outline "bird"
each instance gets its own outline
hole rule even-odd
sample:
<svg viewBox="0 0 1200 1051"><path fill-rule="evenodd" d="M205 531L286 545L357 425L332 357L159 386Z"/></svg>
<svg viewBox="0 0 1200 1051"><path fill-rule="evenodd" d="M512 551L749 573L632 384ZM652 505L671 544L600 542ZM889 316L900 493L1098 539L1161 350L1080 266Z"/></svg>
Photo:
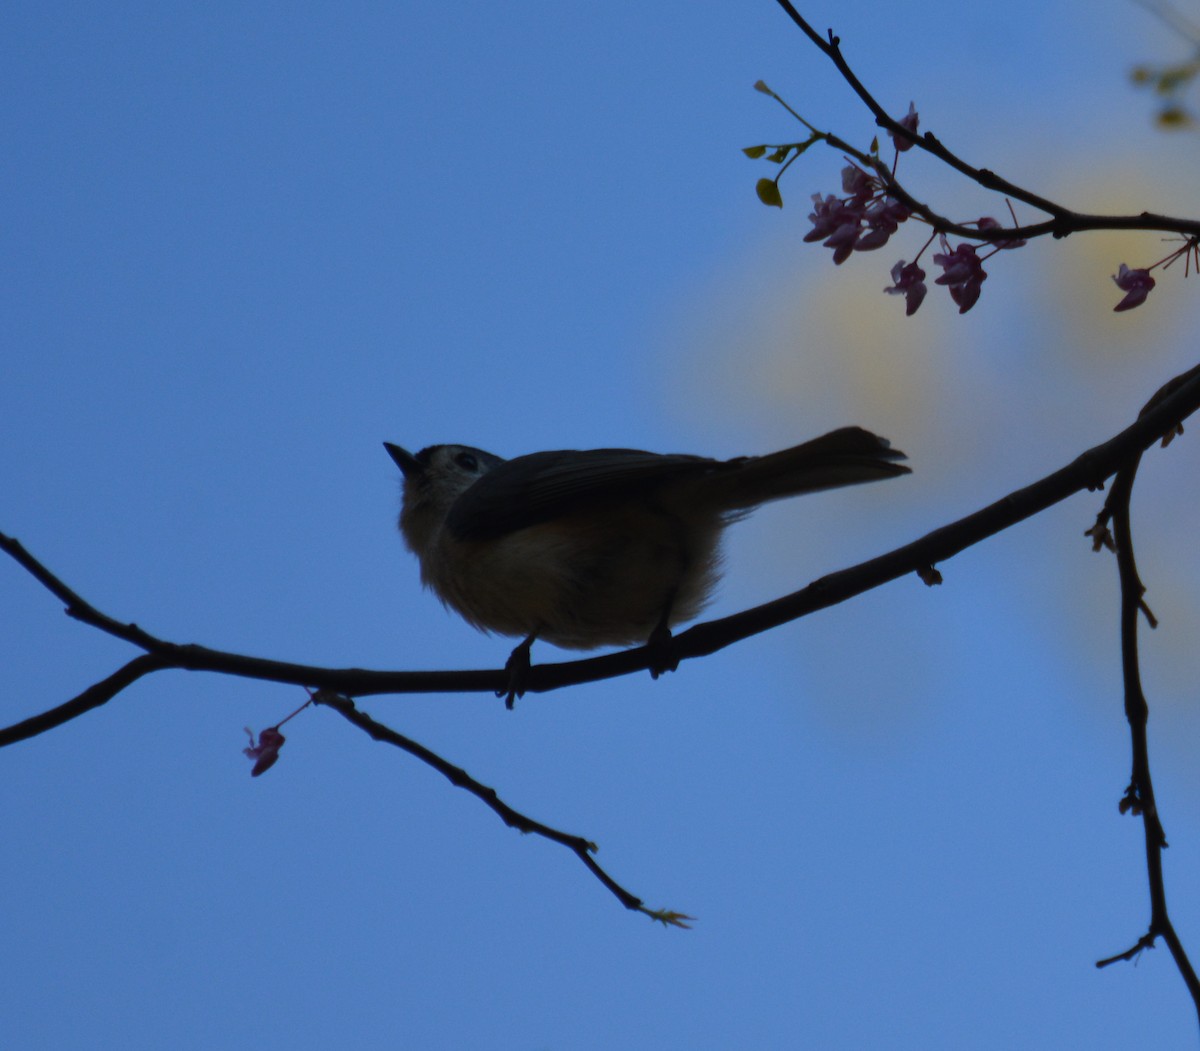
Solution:
<svg viewBox="0 0 1200 1051"><path fill-rule="evenodd" d="M542 451L507 459L471 446L439 443L412 453L390 441L383 444L404 478L398 527L407 546L418 558L422 583L472 626L487 633L523 638L507 660L506 706L522 695L533 642L540 639L570 650L647 644L652 676L677 667L671 652L671 627L694 619L708 602L720 576L722 530L766 502L826 489L895 477L911 472L888 441L860 427L844 427L794 447L768 454L723 460L688 454L661 454L626 448Z"/></svg>

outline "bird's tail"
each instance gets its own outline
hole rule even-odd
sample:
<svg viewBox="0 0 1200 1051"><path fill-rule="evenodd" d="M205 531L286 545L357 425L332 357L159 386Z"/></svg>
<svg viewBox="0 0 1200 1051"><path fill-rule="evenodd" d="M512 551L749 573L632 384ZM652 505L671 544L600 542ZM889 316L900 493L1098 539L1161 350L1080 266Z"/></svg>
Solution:
<svg viewBox="0 0 1200 1051"><path fill-rule="evenodd" d="M730 511L748 509L765 502L804 493L890 478L910 472L910 468L893 461L905 459L905 454L891 447L888 441L860 427L845 427L797 446L771 454L728 461L722 466L727 469L710 476L714 484L710 492Z"/></svg>

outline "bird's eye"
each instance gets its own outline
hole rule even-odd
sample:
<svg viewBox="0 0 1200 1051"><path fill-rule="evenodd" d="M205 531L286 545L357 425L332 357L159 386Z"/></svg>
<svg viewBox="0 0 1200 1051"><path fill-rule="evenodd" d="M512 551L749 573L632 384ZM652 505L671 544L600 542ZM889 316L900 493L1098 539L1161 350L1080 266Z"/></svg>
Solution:
<svg viewBox="0 0 1200 1051"><path fill-rule="evenodd" d="M454 462L460 467L465 470L474 473L478 468L478 463L477 459L473 454L466 452L460 452L454 456Z"/></svg>

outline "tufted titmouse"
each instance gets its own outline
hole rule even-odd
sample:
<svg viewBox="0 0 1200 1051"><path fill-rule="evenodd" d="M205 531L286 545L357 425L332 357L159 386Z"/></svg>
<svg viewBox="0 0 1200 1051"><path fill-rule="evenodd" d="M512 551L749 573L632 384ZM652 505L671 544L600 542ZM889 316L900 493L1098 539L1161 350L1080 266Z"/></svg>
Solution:
<svg viewBox="0 0 1200 1051"><path fill-rule="evenodd" d="M628 449L541 452L507 459L463 445L432 445L414 455L391 443L383 444L405 477L399 529L420 562L422 582L478 630L525 638L510 656L508 704L519 695L532 641L539 638L573 650L646 643L661 656L652 659L652 675L675 667L669 653L670 626L695 618L707 602L720 574L719 540L724 527L771 500L909 473L909 468L894 462L905 455L862 428L848 427L775 454L722 461L684 454L663 455Z"/></svg>

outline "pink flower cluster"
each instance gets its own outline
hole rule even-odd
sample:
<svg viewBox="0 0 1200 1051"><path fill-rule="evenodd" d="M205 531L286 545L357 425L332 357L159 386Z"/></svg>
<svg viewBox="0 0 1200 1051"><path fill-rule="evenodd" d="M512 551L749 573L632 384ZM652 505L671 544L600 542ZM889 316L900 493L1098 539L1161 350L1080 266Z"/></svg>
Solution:
<svg viewBox="0 0 1200 1051"><path fill-rule="evenodd" d="M952 225L913 201L894 178L900 154L928 140L915 138L920 118L912 102L907 113L897 124L914 138L889 130L897 155L890 172L881 164L877 142L872 145L870 156L845 147L863 166L850 161L842 171L842 195L812 194L811 228L803 237L805 242L818 242L832 250L835 265L844 263L854 251L873 251L885 246L901 224L914 217L920 222L952 226L959 232L974 226L982 236L976 241L966 240L953 245L936 227L911 263L901 258L890 270L892 283L884 289L885 293L904 296L907 316L916 313L928 293L925 270L920 266L920 258L936 239L941 249L933 254L933 264L942 271L932 282L945 287L962 314L978 303L987 273L982 265L998 252L1022 247L1026 240L1006 234L1004 226L992 216ZM1131 268L1122 263L1112 279L1125 295L1113 309L1120 313L1144 304L1155 283L1151 270L1168 267L1181 257L1200 271L1200 236L1180 238L1181 246L1149 267ZM760 81L755 88L777 99L811 130L808 141L773 147L763 145L743 150L751 158L763 157L782 166L780 175L814 143L823 140L837 142L805 121ZM778 177L759 180L756 189L762 203L782 208ZM1020 227L1010 205L1013 227Z"/></svg>
<svg viewBox="0 0 1200 1051"><path fill-rule="evenodd" d="M912 213L889 189L884 179L852 163L842 169L842 196L813 194L814 209L808 216L813 228L803 237L806 242L819 242L833 250L833 263L840 265L855 251L870 251L883 247ZM939 238L942 251L933 255L933 263L943 271L933 282L946 288L962 314L978 301L986 274L982 262L1000 250L1018 248L1026 242L1019 239L974 243L962 242L953 247L944 235ZM892 284L883 291L904 296L907 316L916 312L927 294L926 274L919 264L920 257L934 239L933 235L911 263L901 259L891 270ZM915 134L920 119L912 103L900 125ZM1000 230L1002 225L994 218L984 217L971 224L983 231ZM897 155L911 148L913 141L892 132ZM991 247L987 255L979 255L980 248Z"/></svg>
<svg viewBox="0 0 1200 1051"><path fill-rule="evenodd" d="M983 262L999 251L1018 248L1026 243L1021 239L1012 239L979 245L968 242L962 242L952 247L945 235L939 235L941 251L933 254L933 262L943 270L933 283L946 287L961 313L968 311L978 301L987 272L983 268ZM903 259L893 267L891 273L893 284L883 290L890 294L904 294L906 301L906 315L911 316L918 309L926 294L925 273L918 264L919 258L934 240L932 235L914 261L907 264ZM999 229L1001 225L994 218L984 217L970 224L982 230ZM978 250L989 245L992 250L982 257Z"/></svg>
<svg viewBox="0 0 1200 1051"><path fill-rule="evenodd" d="M813 194L814 209L808 217L814 226L803 238L805 242L821 241L823 246L833 249L833 262L839 265L854 251L870 251L883 247L902 222L909 218L909 210L885 191L880 180L854 165L849 165L841 171L844 196Z"/></svg>

